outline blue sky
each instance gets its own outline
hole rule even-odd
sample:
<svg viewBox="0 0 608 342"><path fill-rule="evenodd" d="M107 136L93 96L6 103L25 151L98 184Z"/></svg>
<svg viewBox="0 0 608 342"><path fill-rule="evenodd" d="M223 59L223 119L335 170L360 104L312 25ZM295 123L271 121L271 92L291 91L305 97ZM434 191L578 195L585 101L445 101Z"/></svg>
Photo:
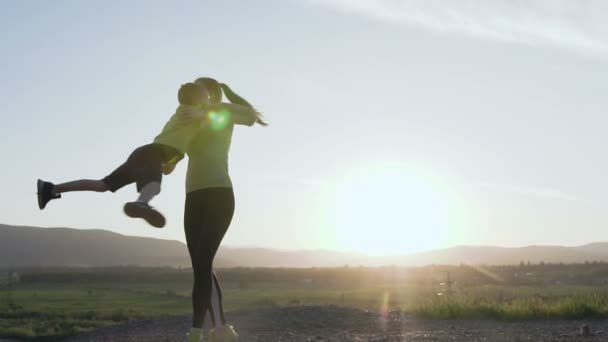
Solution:
<svg viewBox="0 0 608 342"><path fill-rule="evenodd" d="M121 205L136 196L132 187L112 194L69 194L40 213L35 204L35 179L42 178L58 182L81 178L101 178L118 166L135 147L152 141L176 106L176 91L180 84L208 74L223 81L264 111L272 126L235 129L230 165L237 198L237 213L224 243L294 249L356 249L377 253L405 252L461 244L525 245L530 244L577 244L608 239L606 201L608 165L604 156L606 118L605 80L608 75L608 27L604 2L536 1L443 2L437 1L332 0L264 1L89 1L8 1L0 3L0 98L3 121L0 143L4 155L0 222L51 227L103 228L126 234L183 240L184 163L163 185L163 192L154 204L168 216L168 227L157 231L122 215Z"/></svg>

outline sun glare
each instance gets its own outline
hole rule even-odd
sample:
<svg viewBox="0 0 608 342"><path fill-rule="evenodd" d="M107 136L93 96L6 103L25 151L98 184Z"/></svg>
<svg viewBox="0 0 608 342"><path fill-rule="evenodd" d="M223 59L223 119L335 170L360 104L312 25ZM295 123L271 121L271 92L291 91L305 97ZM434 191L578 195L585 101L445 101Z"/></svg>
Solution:
<svg viewBox="0 0 608 342"><path fill-rule="evenodd" d="M450 221L450 205L447 193L438 182L417 173L398 169L383 170L354 175L345 178L338 187L336 192L334 216L335 238L340 249L357 250L374 255L381 255L416 252L440 247L448 240Z"/></svg>
<svg viewBox="0 0 608 342"><path fill-rule="evenodd" d="M230 112L226 110L224 110L217 112L213 111L208 114L210 122L211 129L214 130L219 131L224 129L227 125L229 121L230 117Z"/></svg>

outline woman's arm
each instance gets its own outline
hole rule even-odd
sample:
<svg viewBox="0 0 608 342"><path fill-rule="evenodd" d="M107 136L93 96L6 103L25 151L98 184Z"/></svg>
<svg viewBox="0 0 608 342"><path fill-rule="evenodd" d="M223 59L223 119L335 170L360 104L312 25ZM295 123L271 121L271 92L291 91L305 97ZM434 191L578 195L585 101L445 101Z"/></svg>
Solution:
<svg viewBox="0 0 608 342"><path fill-rule="evenodd" d="M190 107L183 107L178 110L177 113L178 118L185 121L201 121L201 127L205 127L210 124L215 120L230 120L235 124L251 126L255 123L259 113L254 108L247 106L229 103L219 103L215 104L203 104L200 108Z"/></svg>
<svg viewBox="0 0 608 342"><path fill-rule="evenodd" d="M231 103L241 105L252 108L254 107L251 104L243 98L234 92L228 85L224 83L220 83L220 87L221 87L226 97ZM257 112L256 117L256 122L261 125L266 126L268 125L265 121L261 113Z"/></svg>
<svg viewBox="0 0 608 342"><path fill-rule="evenodd" d="M208 112L214 112L220 114L227 112L230 120L235 124L251 126L256 122L259 113L255 109L251 107L247 107L242 105L230 103L219 103L215 104L211 104L205 106ZM220 116L220 118L225 118L224 116ZM214 117L209 119L213 121Z"/></svg>
<svg viewBox="0 0 608 342"><path fill-rule="evenodd" d="M220 87L221 87L226 97L231 103L236 104L243 105L249 107L253 107L250 103L240 96L233 91L232 90L227 84L221 83L220 82Z"/></svg>

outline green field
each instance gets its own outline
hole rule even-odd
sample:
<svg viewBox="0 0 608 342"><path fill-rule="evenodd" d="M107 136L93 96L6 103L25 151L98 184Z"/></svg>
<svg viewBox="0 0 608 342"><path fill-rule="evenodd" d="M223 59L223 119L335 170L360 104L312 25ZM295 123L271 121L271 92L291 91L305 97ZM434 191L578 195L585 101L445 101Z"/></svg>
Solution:
<svg viewBox="0 0 608 342"><path fill-rule="evenodd" d="M484 318L510 320L549 318L576 318L608 315L608 290L603 286L588 284L566 272L563 276L574 280L569 283L557 282L552 278L560 273L553 270L544 274L537 269L526 281L515 281L504 276L515 269L490 268L492 275L484 278L463 276L470 270L457 267L449 268L450 277L444 269L430 268L406 269L384 268L369 269L363 268L313 269L296 270L284 269L229 269L217 271L222 283L226 310L275 306L331 304L361 308L373 311L400 310L423 317L436 318ZM24 271L19 283L5 284L0 287L0 337L46 340L69 335L122 321L190 313L191 270L121 268L113 269Z"/></svg>

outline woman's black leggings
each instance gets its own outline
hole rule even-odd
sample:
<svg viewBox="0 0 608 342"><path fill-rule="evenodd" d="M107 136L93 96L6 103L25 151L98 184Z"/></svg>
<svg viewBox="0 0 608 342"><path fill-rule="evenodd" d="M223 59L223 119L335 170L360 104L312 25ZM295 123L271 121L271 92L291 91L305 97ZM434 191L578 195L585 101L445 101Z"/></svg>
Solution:
<svg viewBox="0 0 608 342"><path fill-rule="evenodd" d="M193 327L202 328L206 311L209 310L213 327L220 321L222 325L226 323L223 311L221 293L219 282L213 271L213 260L223 238L232 220L235 205L234 196L232 188L208 188L188 193L186 197L184 219L185 235L194 273L194 283L192 296L193 314Z"/></svg>

